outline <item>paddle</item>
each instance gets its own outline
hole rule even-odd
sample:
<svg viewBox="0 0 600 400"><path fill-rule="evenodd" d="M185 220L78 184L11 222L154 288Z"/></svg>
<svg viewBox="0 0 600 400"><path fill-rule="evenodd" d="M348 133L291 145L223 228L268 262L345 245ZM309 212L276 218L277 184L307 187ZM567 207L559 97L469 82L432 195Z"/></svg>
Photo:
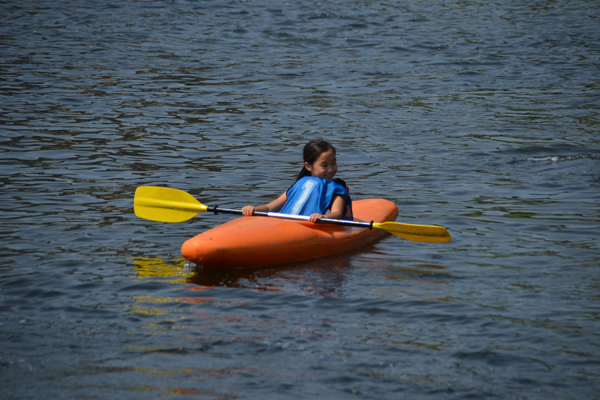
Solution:
<svg viewBox="0 0 600 400"><path fill-rule="evenodd" d="M227 209L215 206L209 207L199 202L189 193L176 189L152 186L142 186L137 188L134 199L134 211L137 217L156 221L176 223L188 220L200 213L210 211L216 214L223 213L243 215L241 210ZM325 223L373 229L381 229L407 240L433 243L448 242L452 239L445 228L437 226L420 225L391 222L374 222L352 221L323 218L318 223ZM308 221L310 217L269 212L259 212L255 211L253 215Z"/></svg>

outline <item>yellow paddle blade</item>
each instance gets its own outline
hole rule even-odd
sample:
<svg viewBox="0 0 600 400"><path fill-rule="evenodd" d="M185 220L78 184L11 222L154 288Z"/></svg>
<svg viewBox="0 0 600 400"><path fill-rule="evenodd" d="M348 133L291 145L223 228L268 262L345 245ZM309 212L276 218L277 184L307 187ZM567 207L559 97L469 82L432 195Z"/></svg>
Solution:
<svg viewBox="0 0 600 400"><path fill-rule="evenodd" d="M134 211L136 216L146 219L163 222L183 222L208 209L208 207L197 201L193 196L186 192L176 189L152 186L141 186L136 189L134 200Z"/></svg>
<svg viewBox="0 0 600 400"><path fill-rule="evenodd" d="M438 243L451 241L450 235L445 228L437 226L423 225L408 224L393 222L384 222L382 223L373 223L373 228L377 229L381 229L407 240L421 242Z"/></svg>

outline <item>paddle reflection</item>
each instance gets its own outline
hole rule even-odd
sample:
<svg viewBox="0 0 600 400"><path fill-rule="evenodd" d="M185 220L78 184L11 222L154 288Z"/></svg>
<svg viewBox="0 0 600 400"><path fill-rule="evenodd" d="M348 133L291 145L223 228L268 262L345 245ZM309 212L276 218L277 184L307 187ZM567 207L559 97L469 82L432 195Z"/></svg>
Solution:
<svg viewBox="0 0 600 400"><path fill-rule="evenodd" d="M150 280L178 284L189 284L185 289L197 291L218 287L241 288L280 293L284 292L315 296L337 296L338 289L343 285L346 271L350 265L352 253L343 255L334 256L265 268L208 270L204 269L186 261L183 257L164 260L159 258L141 257L133 257L134 272L136 276L135 281L146 281ZM158 304L171 301L178 301L200 303L208 300L195 295L193 296L182 296L176 299L172 298L160 298L145 296L137 296L136 302L144 304L144 310L136 311L154 314L162 314L164 310L148 309L149 304Z"/></svg>
<svg viewBox="0 0 600 400"><path fill-rule="evenodd" d="M185 283L189 277L194 273L185 266L186 260L182 257L171 260L163 260L159 258L137 257L131 257L135 260L133 263L135 267L134 272L139 279L142 280L147 279L166 278L161 280L172 283Z"/></svg>
<svg viewBox="0 0 600 400"><path fill-rule="evenodd" d="M166 282L174 284L187 284L189 279L194 273L189 267L183 257L169 260L164 260L159 258L139 257L132 257L136 279L133 281L155 281ZM148 316L164 316L168 315L176 310L173 305L181 302L196 303L201 303L213 301L214 299L206 297L162 297L147 294L131 296L135 303L128 306L133 314ZM148 322L144 328L154 331L160 331L164 329L153 322ZM195 285L190 289L197 291L212 288ZM179 318L176 318L170 321L175 324Z"/></svg>
<svg viewBox="0 0 600 400"><path fill-rule="evenodd" d="M296 294L320 297L335 297L342 296L341 289L358 262L363 269L367 263L370 270L383 272L387 280L409 281L426 279L431 285L446 284L450 276L445 267L429 264L390 265L390 259L364 256L369 254L369 247L334 256L263 268L239 269L205 269L186 261L183 257L167 260L156 258L136 257L134 262L136 275L139 280L155 280L177 284L186 284L185 289L199 291L219 287L249 289L266 292ZM215 299L202 297L195 294L191 296L180 296L175 299L152 299L153 304L171 301L202 303ZM139 297L139 302L147 304L151 302L148 298Z"/></svg>
<svg viewBox="0 0 600 400"><path fill-rule="evenodd" d="M186 283L192 285L187 289L194 290L203 290L216 287L245 288L263 291L282 292L288 282L294 282L306 284L305 291L314 294L326 294L332 292L341 285L344 279L344 269L348 268L351 260L349 256L333 256L318 259L264 268L240 269L204 269L186 261L183 257L167 260L145 257L133 257L134 271L138 281L151 280L176 284Z"/></svg>

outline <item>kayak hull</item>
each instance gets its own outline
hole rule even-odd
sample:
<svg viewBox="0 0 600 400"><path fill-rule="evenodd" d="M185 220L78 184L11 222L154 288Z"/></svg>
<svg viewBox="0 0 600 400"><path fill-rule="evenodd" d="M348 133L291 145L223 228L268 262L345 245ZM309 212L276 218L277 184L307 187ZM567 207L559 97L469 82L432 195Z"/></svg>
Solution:
<svg viewBox="0 0 600 400"><path fill-rule="evenodd" d="M241 217L227 222L187 240L182 246L182 255L189 261L208 269L235 268L248 268L282 264L330 255L359 247L375 240L387 233L383 230L342 226L329 224L287 220L270 217ZM394 203L383 199L367 199L353 202L354 219L359 221L376 222L395 221L398 211Z"/></svg>

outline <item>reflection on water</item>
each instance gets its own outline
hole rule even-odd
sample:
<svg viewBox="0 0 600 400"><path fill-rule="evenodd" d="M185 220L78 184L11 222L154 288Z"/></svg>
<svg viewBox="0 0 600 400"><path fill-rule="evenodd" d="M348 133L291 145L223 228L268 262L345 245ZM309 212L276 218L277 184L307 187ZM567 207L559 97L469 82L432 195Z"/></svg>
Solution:
<svg viewBox="0 0 600 400"><path fill-rule="evenodd" d="M133 263L135 267L134 271L140 280L156 278L175 278L166 280L169 283L182 283L188 281L186 280L194 274L186 267L186 261L181 256L179 259L169 260L163 260L158 258L136 257L131 257L135 260Z"/></svg>
<svg viewBox="0 0 600 400"><path fill-rule="evenodd" d="M171 260L163 260L158 258L138 257L133 257L134 272L137 277L134 281L143 280L151 280L178 285L183 283L187 283L194 274L191 270L183 257ZM175 309L171 307L161 307L161 305L171 306L175 303L180 302L202 303L215 300L210 298L192 297L158 297L148 294L144 295L134 295L130 296L135 300L134 304L126 306L134 313L157 316L167 316L173 313L180 313L181 309ZM160 323L154 322L148 322L143 329L153 330L157 333L163 329L160 325L167 323L174 324L184 317L176 317L169 319L162 319ZM189 289L196 291L211 288L207 286L195 286ZM166 329L182 329L181 325L177 327L171 325ZM180 289L174 293L181 294Z"/></svg>
<svg viewBox="0 0 600 400"><path fill-rule="evenodd" d="M241 288L263 291L284 292L292 287L302 287L302 293L310 295L334 295L336 287L341 287L344 279L344 269L349 268L351 257L346 254L301 262L275 266L270 268L233 269L204 269L186 261L183 257L165 260L159 258L133 257L134 272L138 280L154 280L167 283L176 284L186 283L193 284L185 289L195 291L218 287ZM138 302L143 302L147 297L137 295ZM157 303L173 300L165 299L153 301Z"/></svg>
<svg viewBox="0 0 600 400"><path fill-rule="evenodd" d="M336 296L336 290L342 286L345 278L345 269L350 268L350 258L346 255L337 255L339 256L275 266L268 268L243 269L207 270L196 268L194 275L187 281L194 284L208 286L224 286L232 288L239 288L278 293L294 293L312 296Z"/></svg>
<svg viewBox="0 0 600 400"><path fill-rule="evenodd" d="M350 256L339 256L282 265L269 268L239 269L204 269L186 261L183 257L170 260L163 260L159 258L133 257L134 272L138 280L154 280L167 283L176 284L186 283L194 286L187 286L186 289L195 291L218 287L240 288L279 293L289 291L291 287L302 288L301 293L309 295L334 295L336 287L342 286L344 278L344 269L350 268ZM149 297L135 296L138 302L149 302ZM200 302L199 298L193 297L183 301ZM170 301L174 299L152 300L156 303Z"/></svg>

